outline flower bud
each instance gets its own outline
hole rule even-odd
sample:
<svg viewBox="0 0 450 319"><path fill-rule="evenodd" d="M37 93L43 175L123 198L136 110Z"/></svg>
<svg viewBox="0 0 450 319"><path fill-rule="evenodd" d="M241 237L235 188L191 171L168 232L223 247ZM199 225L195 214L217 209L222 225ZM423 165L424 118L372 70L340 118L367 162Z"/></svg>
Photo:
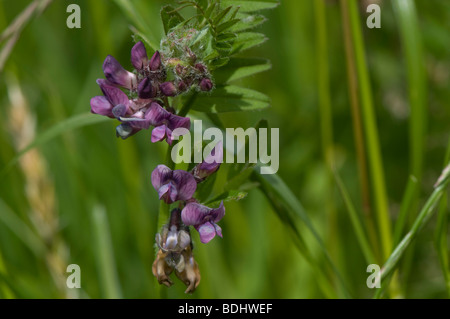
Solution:
<svg viewBox="0 0 450 319"><path fill-rule="evenodd" d="M131 61L133 65L136 69L140 71L141 70L148 64L148 58L146 50L144 45L142 41L140 41L134 45L131 51Z"/></svg>
<svg viewBox="0 0 450 319"><path fill-rule="evenodd" d="M195 66L196 69L202 73L206 73L207 71L207 70L206 66L200 63L197 63Z"/></svg>
<svg viewBox="0 0 450 319"><path fill-rule="evenodd" d="M200 85L200 89L203 91L208 91L212 90L213 86L213 84L211 80L207 78L205 78L201 80Z"/></svg>
<svg viewBox="0 0 450 319"><path fill-rule="evenodd" d="M209 176L216 172L220 167L220 166L223 161L223 144L221 140L212 150L210 154L205 158L203 162L194 167L192 173L195 179L198 183L201 182Z"/></svg>
<svg viewBox="0 0 450 319"><path fill-rule="evenodd" d="M156 51L152 57L149 64L151 72L152 71L158 71L161 67L161 59L159 51Z"/></svg>
<svg viewBox="0 0 450 319"><path fill-rule="evenodd" d="M178 85L178 90L181 92L183 92L187 90L187 86L185 82L183 81L179 81L177 87Z"/></svg>
<svg viewBox="0 0 450 319"><path fill-rule="evenodd" d="M163 94L163 95L172 97L176 95L177 94L177 90L173 82L165 82L160 85L160 89Z"/></svg>

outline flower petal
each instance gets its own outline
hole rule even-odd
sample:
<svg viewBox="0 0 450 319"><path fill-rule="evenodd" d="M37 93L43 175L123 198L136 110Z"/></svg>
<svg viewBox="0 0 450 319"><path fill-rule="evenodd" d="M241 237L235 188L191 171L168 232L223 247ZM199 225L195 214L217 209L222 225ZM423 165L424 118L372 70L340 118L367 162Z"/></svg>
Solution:
<svg viewBox="0 0 450 319"><path fill-rule="evenodd" d="M121 86L130 89L136 85L136 78L134 74L125 70L115 58L110 55L108 55L103 64L103 69L106 79L114 85Z"/></svg>
<svg viewBox="0 0 450 319"><path fill-rule="evenodd" d="M201 180L212 174L218 170L220 166L223 161L223 146L222 141L219 141L212 150L210 154L205 158L203 162L198 165L195 170L195 176Z"/></svg>
<svg viewBox="0 0 450 319"><path fill-rule="evenodd" d="M150 125L150 124L149 120L145 118L145 113L141 110L133 114L128 118L120 118L121 121L125 121L129 123L132 127L139 129L148 129Z"/></svg>
<svg viewBox="0 0 450 319"><path fill-rule="evenodd" d="M112 110L112 115L113 113L114 117L119 118L123 116L127 113L129 108L128 105L121 104L117 104Z"/></svg>
<svg viewBox="0 0 450 319"><path fill-rule="evenodd" d="M194 178L191 174L183 170L174 170L173 173L172 179L178 191L178 200L186 200L191 199L196 190L197 186L197 183Z"/></svg>
<svg viewBox="0 0 450 319"><path fill-rule="evenodd" d="M151 142L154 143L158 142L164 139L166 134L166 127L164 124L153 129L151 138Z"/></svg>
<svg viewBox="0 0 450 319"><path fill-rule="evenodd" d="M211 214L212 217L214 222L218 222L219 221L224 217L225 213L225 208L222 200L218 208L214 209L212 209L210 214Z"/></svg>
<svg viewBox="0 0 450 319"><path fill-rule="evenodd" d="M157 103L156 102L152 102L150 106L147 110L145 114L145 117L149 122L152 126L159 126L163 124L171 115L171 113L170 113Z"/></svg>
<svg viewBox="0 0 450 319"><path fill-rule="evenodd" d="M168 204L170 204L176 201L177 201L178 191L175 185L171 182L168 183L163 185L158 191L159 199L162 200Z"/></svg>
<svg viewBox="0 0 450 319"><path fill-rule="evenodd" d="M172 226L170 231L168 233L166 241L164 248L167 249L174 249L178 243L178 234L175 226Z"/></svg>
<svg viewBox="0 0 450 319"><path fill-rule="evenodd" d="M190 122L190 118L186 117L183 117L176 115L170 113L168 119L168 126L172 132L174 130L177 128L185 128L189 130L190 128L191 123Z"/></svg>
<svg viewBox="0 0 450 319"><path fill-rule="evenodd" d="M150 78L146 77L139 83L138 88L138 94L141 99L149 99L154 97L157 95L157 91L155 87L154 87Z"/></svg>
<svg viewBox="0 0 450 319"><path fill-rule="evenodd" d="M131 51L131 61L133 65L137 70L141 70L148 62L148 58L147 54L146 49L142 41L140 41L134 45Z"/></svg>
<svg viewBox="0 0 450 319"><path fill-rule="evenodd" d="M107 116L111 118L114 118L112 111L113 106L111 104L104 96L96 96L91 99L90 103L91 107L91 113Z"/></svg>
<svg viewBox="0 0 450 319"><path fill-rule="evenodd" d="M196 225L200 225L204 222L204 217L208 215L211 209L203 205L196 203L188 203L183 209L181 213L181 217L183 222L186 226Z"/></svg>
<svg viewBox="0 0 450 319"><path fill-rule="evenodd" d="M209 222L208 222L201 225L197 228L197 230L199 233L201 242L205 244L212 240L215 237L216 233L215 227Z"/></svg>
<svg viewBox="0 0 450 319"><path fill-rule="evenodd" d="M217 235L223 238L222 231L221 227L216 224L213 222L212 224L214 227Z"/></svg>
<svg viewBox="0 0 450 319"><path fill-rule="evenodd" d="M159 190L163 184L167 183L168 180L172 177L173 171L168 167L164 165L158 165L153 171L151 176L151 180L152 184L155 189L155 190L159 191Z"/></svg>
<svg viewBox="0 0 450 319"><path fill-rule="evenodd" d="M122 138L123 140L137 133L139 130L132 127L127 123L123 123L116 127L116 136Z"/></svg>
<svg viewBox="0 0 450 319"><path fill-rule="evenodd" d="M159 51L156 51L152 57L149 64L150 66L150 70L152 71L156 71L160 69L161 65L161 59Z"/></svg>
<svg viewBox="0 0 450 319"><path fill-rule="evenodd" d="M105 96L112 105L115 106L119 104L128 105L129 101L128 97L123 91L118 88L111 85L110 85L108 81L100 79L98 79L97 82Z"/></svg>

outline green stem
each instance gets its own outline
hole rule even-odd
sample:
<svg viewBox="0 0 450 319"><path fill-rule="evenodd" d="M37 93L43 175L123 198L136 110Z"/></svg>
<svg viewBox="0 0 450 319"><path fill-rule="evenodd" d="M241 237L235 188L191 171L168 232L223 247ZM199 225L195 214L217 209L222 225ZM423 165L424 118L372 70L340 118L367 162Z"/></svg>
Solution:
<svg viewBox="0 0 450 319"><path fill-rule="evenodd" d="M366 153L365 154L364 133L361 118L361 107L359 102L358 89L358 80L357 76L351 31L349 20L349 11L344 0L340 0L343 28L343 33L345 46L347 73L349 89L349 94L352 118L353 132L356 149L356 155L358 166L358 172L361 189L363 211L370 241L374 251L379 258L380 256L379 246L376 229L370 202L370 192Z"/></svg>
<svg viewBox="0 0 450 319"><path fill-rule="evenodd" d="M195 91L187 100L178 113L179 116L186 116L191 108L196 99L198 95L197 91L196 93Z"/></svg>
<svg viewBox="0 0 450 319"><path fill-rule="evenodd" d="M328 219L328 244L330 251L336 256L338 253L339 247L337 229L337 218L333 200L333 177L332 173L333 169L333 133L332 112L329 73L329 66L328 57L326 13L324 0L315 0L315 16L317 35L317 72L318 94L318 100L320 112L321 142L323 155L327 169L327 194L326 208Z"/></svg>
<svg viewBox="0 0 450 319"><path fill-rule="evenodd" d="M371 175L371 181L374 194L376 216L380 233L384 259L388 257L392 248L391 220L389 216L388 203L386 191L384 173L377 128L371 88L364 48L364 42L360 22L361 24L358 8L358 1L354 0L345 0L345 5L349 8L350 22L354 47L357 70L360 86L360 90L363 120L365 131L366 144L368 156L369 167Z"/></svg>

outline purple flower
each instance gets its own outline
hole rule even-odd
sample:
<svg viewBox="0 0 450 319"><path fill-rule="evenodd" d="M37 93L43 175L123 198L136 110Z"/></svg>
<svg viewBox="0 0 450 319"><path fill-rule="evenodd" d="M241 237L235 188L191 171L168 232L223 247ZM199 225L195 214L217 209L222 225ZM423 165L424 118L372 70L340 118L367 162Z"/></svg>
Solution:
<svg viewBox="0 0 450 319"><path fill-rule="evenodd" d="M105 96L97 96L91 99L91 113L98 114L114 118L113 109L116 106L120 105L124 109L124 113L128 112L130 102L127 95L118 88L113 86L106 80L98 79L97 81L104 95Z"/></svg>
<svg viewBox="0 0 450 319"><path fill-rule="evenodd" d="M146 99L152 98L156 97L158 93L157 89L158 88L153 85L153 81L148 77L146 77L139 83L138 88L138 94L139 98Z"/></svg>
<svg viewBox="0 0 450 319"><path fill-rule="evenodd" d="M162 108L157 110L158 114L157 117L162 120L155 126L152 132L151 141L154 143L165 139L169 145L172 145L174 138L173 131L178 128L184 128L188 130L190 129L190 118L185 117L181 117L173 114Z"/></svg>
<svg viewBox="0 0 450 319"><path fill-rule="evenodd" d="M225 208L222 201L217 209L212 209L203 205L193 202L187 204L184 208L181 213L182 221L186 226L193 225L199 233L201 242L203 243L207 243L213 239L217 233L222 238L222 230L216 223L222 219L225 214Z"/></svg>
<svg viewBox="0 0 450 319"><path fill-rule="evenodd" d="M144 69L148 64L148 58L146 50L144 45L142 41L140 41L134 45L131 51L131 59L132 65L136 68L134 69L140 70Z"/></svg>
<svg viewBox="0 0 450 319"><path fill-rule="evenodd" d="M103 64L103 68L104 74L107 80L112 84L116 86L120 86L131 90L137 86L137 80L135 75L130 72L125 70L115 58L110 55L108 55Z"/></svg>
<svg viewBox="0 0 450 319"><path fill-rule="evenodd" d="M221 140L216 145L212 150L210 154L205 158L203 162L194 167L193 172L192 172L195 179L199 182L203 181L203 180L217 171L223 161L223 145Z"/></svg>
<svg viewBox="0 0 450 319"><path fill-rule="evenodd" d="M163 200L168 204L170 204L179 200L185 201L191 199L196 190L197 184L193 176L188 172L181 170L172 170L164 165L158 165L152 173L151 177L152 185L158 192L159 198Z"/></svg>
<svg viewBox="0 0 450 319"><path fill-rule="evenodd" d="M152 57L149 64L150 68L151 69L149 70L154 72L160 70L161 66L162 66L161 61L161 57L159 51L156 51Z"/></svg>
<svg viewBox="0 0 450 319"><path fill-rule="evenodd" d="M162 65L161 61L161 57L159 51L156 51L149 62L147 52L144 45L142 41L140 41L134 45L131 51L131 61L134 67L139 71L147 70L152 72L159 71Z"/></svg>

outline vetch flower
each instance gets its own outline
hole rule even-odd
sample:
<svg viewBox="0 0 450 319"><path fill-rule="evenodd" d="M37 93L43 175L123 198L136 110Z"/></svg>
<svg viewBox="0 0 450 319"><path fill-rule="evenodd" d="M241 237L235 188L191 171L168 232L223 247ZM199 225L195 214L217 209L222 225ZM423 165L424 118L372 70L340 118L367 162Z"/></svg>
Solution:
<svg viewBox="0 0 450 319"><path fill-rule="evenodd" d="M197 183L191 174L182 170L172 170L168 167L164 165L158 165L152 173L151 177L152 185L158 193L160 199L164 200L168 205L179 200L185 201L191 199L197 187Z"/></svg>
<svg viewBox="0 0 450 319"><path fill-rule="evenodd" d="M154 143L165 139L169 145L172 145L174 139L173 135L173 131L178 128L184 128L188 130L190 129L190 118L178 116L173 114L162 108L161 108L157 110L154 110L158 112L158 118L160 119L159 123L155 124L155 127L152 132L151 141Z"/></svg>
<svg viewBox="0 0 450 319"><path fill-rule="evenodd" d="M146 49L142 41L140 41L134 45L131 51L131 61L134 68L138 70L138 71L144 69L148 64L148 58L147 54Z"/></svg>
<svg viewBox="0 0 450 319"><path fill-rule="evenodd" d="M169 224L163 226L159 234L157 234L155 239L158 246L163 252L179 253L191 244L191 240L189 232L189 228L181 224L181 209L174 209L171 213Z"/></svg>
<svg viewBox="0 0 450 319"><path fill-rule="evenodd" d="M116 86L120 86L131 90L137 86L137 81L136 77L132 72L126 71L114 57L110 55L108 55L103 64L103 68L104 74L107 80L112 84Z"/></svg>
<svg viewBox="0 0 450 319"><path fill-rule="evenodd" d="M160 232L156 236L156 243L159 248L157 255L152 267L152 271L159 283L170 287L173 283L169 276L174 270L177 277L187 285L186 293L192 293L197 287L201 279L199 269L192 252L193 248L189 232L189 228L182 224L181 219L181 209L172 209L170 220L168 224L163 226Z"/></svg>
<svg viewBox="0 0 450 319"><path fill-rule="evenodd" d="M107 116L111 118L115 118L113 112L113 108L118 105L122 105L126 113L128 110L130 102L127 95L123 91L118 88L113 86L108 81L101 79L96 80L105 96L97 96L92 98L90 103L91 105L91 113Z"/></svg>
<svg viewBox="0 0 450 319"><path fill-rule="evenodd" d="M129 100L127 95L120 89L111 85L109 81L101 79L96 80L105 96L97 96L91 99L91 112L117 119L123 123L116 128L116 134L123 139L127 138L142 129L148 129L150 125L157 126L163 124L168 116L166 113L164 117L159 116L164 110L159 104L150 100Z"/></svg>
<svg viewBox="0 0 450 319"><path fill-rule="evenodd" d="M210 208L206 206L193 202L187 204L183 209L181 213L181 217L183 222L186 226L192 225L199 232L201 243L207 243L213 239L217 233L222 238L222 231L220 227L216 223L220 221L225 214L225 208L222 201L219 207L215 209Z"/></svg>
<svg viewBox="0 0 450 319"><path fill-rule="evenodd" d="M197 182L201 182L214 173L219 169L221 164L223 161L223 144L220 140L212 150L210 154L205 158L203 162L194 167L192 173Z"/></svg>

